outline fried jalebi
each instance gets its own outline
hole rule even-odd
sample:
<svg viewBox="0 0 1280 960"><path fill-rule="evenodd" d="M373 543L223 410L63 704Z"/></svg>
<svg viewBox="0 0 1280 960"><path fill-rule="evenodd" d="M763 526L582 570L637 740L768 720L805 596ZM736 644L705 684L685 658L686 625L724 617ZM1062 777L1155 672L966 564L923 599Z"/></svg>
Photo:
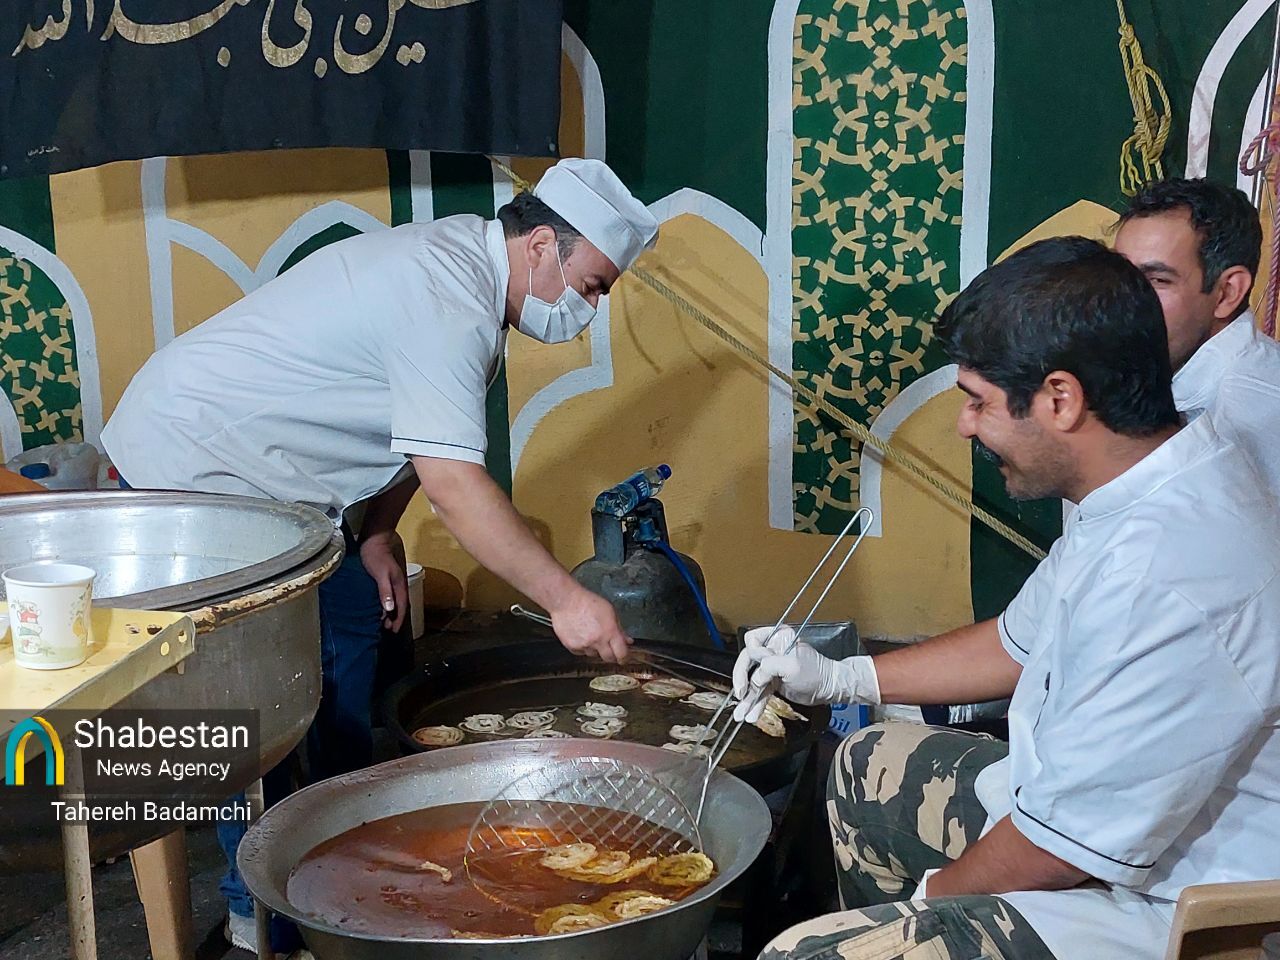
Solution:
<svg viewBox="0 0 1280 960"><path fill-rule="evenodd" d="M573 933L596 928L607 925L610 921L606 918L593 913L580 915L567 915L554 922L547 932L552 935Z"/></svg>
<svg viewBox="0 0 1280 960"><path fill-rule="evenodd" d="M696 689L692 684L676 679L660 678L645 683L642 687L643 692L650 695L666 699L679 699L691 695Z"/></svg>
<svg viewBox="0 0 1280 960"><path fill-rule="evenodd" d="M711 756L711 749L708 745L702 744L696 744L692 742L684 741L680 742L670 742L662 744L662 749L679 754L690 755L700 758L705 758Z"/></svg>
<svg viewBox="0 0 1280 960"><path fill-rule="evenodd" d="M570 871L589 876L600 876L614 874L623 870L631 863L631 855L625 851L597 850L593 856L571 867L562 868L561 872Z"/></svg>
<svg viewBox="0 0 1280 960"><path fill-rule="evenodd" d="M459 726L469 732L479 734L497 734L503 732L506 726L504 718L501 714L479 714L466 717Z"/></svg>
<svg viewBox="0 0 1280 960"><path fill-rule="evenodd" d="M539 728L524 734L524 739L564 739L571 738L571 734L550 728Z"/></svg>
<svg viewBox="0 0 1280 960"><path fill-rule="evenodd" d="M627 716L627 709L620 705L592 702L587 702L577 708L577 715L591 719L622 718Z"/></svg>
<svg viewBox="0 0 1280 960"><path fill-rule="evenodd" d="M805 721L807 718L796 710L785 700L778 696L774 695L769 697L765 708L774 713L780 718L784 720Z"/></svg>
<svg viewBox="0 0 1280 960"><path fill-rule="evenodd" d="M626 721L611 717L592 719L583 721L581 725L582 732L590 736L605 738L609 738L620 732L627 726Z"/></svg>
<svg viewBox="0 0 1280 960"><path fill-rule="evenodd" d="M673 740L687 742L700 743L708 737L710 730L706 725L699 724L695 725L677 725L670 727L669 735Z"/></svg>
<svg viewBox="0 0 1280 960"><path fill-rule="evenodd" d="M659 885L676 887L693 886L707 882L714 875L714 865L710 858L700 852L688 852L662 858L647 871L648 878Z"/></svg>
<svg viewBox="0 0 1280 960"><path fill-rule="evenodd" d="M607 915L625 920L655 912L673 904L673 900L646 891L632 890L610 895L597 902L595 906L601 908Z"/></svg>
<svg viewBox="0 0 1280 960"><path fill-rule="evenodd" d="M580 842L560 845L549 849L539 861L540 865L552 870L567 870L581 867L597 857L597 847L592 843ZM624 864L629 861L629 855L624 855L628 857Z"/></svg>
<svg viewBox="0 0 1280 960"><path fill-rule="evenodd" d="M616 915L616 906L626 901L638 897L653 896L648 891L636 890L625 890L606 895L592 905L595 909L607 915Z"/></svg>
<svg viewBox="0 0 1280 960"><path fill-rule="evenodd" d="M613 693L631 690L639 687L639 681L627 674L612 674L593 678L589 685L592 690L599 692Z"/></svg>
<svg viewBox="0 0 1280 960"><path fill-rule="evenodd" d="M550 727L555 721L555 711L546 710L544 711L524 711L516 713L506 720L506 727L520 731L530 731Z"/></svg>
<svg viewBox="0 0 1280 960"><path fill-rule="evenodd" d="M412 739L417 743L426 747L446 747L461 743L464 738L463 732L454 726L428 726L415 730L412 734Z"/></svg>
<svg viewBox="0 0 1280 960"><path fill-rule="evenodd" d="M724 695L713 691L698 691L684 698L681 702L708 712L715 712L725 700Z"/></svg>
<svg viewBox="0 0 1280 960"><path fill-rule="evenodd" d="M557 871L558 875L565 878L587 883L604 884L614 884L628 881L643 874L658 862L656 857L645 857L632 861L614 873L584 872L593 865L573 870Z"/></svg>
<svg viewBox="0 0 1280 960"><path fill-rule="evenodd" d="M534 929L540 935L547 935L573 932L603 926L610 922L595 907L579 904L562 904L548 909L539 914L534 921Z"/></svg>
<svg viewBox="0 0 1280 960"><path fill-rule="evenodd" d="M770 709L766 707L754 724L758 729L770 737L779 738L784 738L786 734L785 725L779 716Z"/></svg>

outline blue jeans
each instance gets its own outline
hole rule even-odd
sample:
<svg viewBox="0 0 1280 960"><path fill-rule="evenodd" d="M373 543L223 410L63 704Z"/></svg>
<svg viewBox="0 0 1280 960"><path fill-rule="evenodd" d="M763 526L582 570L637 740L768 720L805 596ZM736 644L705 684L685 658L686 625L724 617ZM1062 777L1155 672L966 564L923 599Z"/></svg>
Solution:
<svg viewBox="0 0 1280 960"><path fill-rule="evenodd" d="M322 681L320 706L305 741L311 783L367 766L372 762L373 701L382 613L375 581L365 570L357 551L351 550L333 575L319 587ZM231 911L244 917L253 914L253 902L235 866L235 853L248 827L242 821L231 819L218 823L217 836L230 866L219 887ZM265 805L269 807L290 793L288 761L269 772L263 779ZM289 947L277 944L273 926L273 948L283 953Z"/></svg>

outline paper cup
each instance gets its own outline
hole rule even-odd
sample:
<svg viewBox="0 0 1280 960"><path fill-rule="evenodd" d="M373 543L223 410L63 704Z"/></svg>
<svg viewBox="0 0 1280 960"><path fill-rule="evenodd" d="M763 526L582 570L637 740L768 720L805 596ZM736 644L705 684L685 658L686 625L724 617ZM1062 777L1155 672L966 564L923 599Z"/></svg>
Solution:
<svg viewBox="0 0 1280 960"><path fill-rule="evenodd" d="M75 666L87 658L92 640L90 607L95 571L82 565L55 563L33 563L3 572L15 661L25 668L52 670Z"/></svg>
<svg viewBox="0 0 1280 960"><path fill-rule="evenodd" d="M425 630L424 589L424 570L422 566L416 563L409 562L406 567L410 608L411 632L412 638L416 639L422 635Z"/></svg>

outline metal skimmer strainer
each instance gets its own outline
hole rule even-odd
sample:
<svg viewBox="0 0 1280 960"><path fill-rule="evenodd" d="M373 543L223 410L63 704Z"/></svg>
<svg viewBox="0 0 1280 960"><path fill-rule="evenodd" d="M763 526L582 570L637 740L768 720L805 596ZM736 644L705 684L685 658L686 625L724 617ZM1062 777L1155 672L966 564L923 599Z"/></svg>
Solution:
<svg viewBox="0 0 1280 960"><path fill-rule="evenodd" d="M514 781L485 806L470 830L464 862L468 877L478 890L496 901L515 905L515 895L525 888L525 872L515 868L513 857L540 857L552 849L570 844L592 844L599 853L627 853L630 862L702 850L697 822L682 799L651 772L635 765L604 757L577 757L548 765Z"/></svg>

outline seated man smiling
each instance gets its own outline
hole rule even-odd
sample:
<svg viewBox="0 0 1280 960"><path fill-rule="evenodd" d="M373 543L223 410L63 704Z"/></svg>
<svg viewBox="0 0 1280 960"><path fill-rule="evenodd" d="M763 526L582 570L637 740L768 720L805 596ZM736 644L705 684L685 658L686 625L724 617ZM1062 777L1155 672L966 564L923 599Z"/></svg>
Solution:
<svg viewBox="0 0 1280 960"><path fill-rule="evenodd" d="M832 771L828 807L845 912L819 918L785 932L763 954L768 960L938 958L1157 960L1163 955L1178 894L1190 884L1280 877L1280 523L1277 506L1249 457L1218 434L1209 412L1183 426L1172 396L1169 350L1159 300L1138 269L1092 240L1063 238L1037 243L984 272L945 311L936 327L966 395L958 432L989 451L1014 498L1064 497L1077 504L1060 538L999 621L975 624L883 656L830 661L803 644L783 655L791 636L752 632L734 675L740 696L752 681L804 703L877 702L924 704L1011 698L1009 743L912 724L874 725L843 742Z"/></svg>

